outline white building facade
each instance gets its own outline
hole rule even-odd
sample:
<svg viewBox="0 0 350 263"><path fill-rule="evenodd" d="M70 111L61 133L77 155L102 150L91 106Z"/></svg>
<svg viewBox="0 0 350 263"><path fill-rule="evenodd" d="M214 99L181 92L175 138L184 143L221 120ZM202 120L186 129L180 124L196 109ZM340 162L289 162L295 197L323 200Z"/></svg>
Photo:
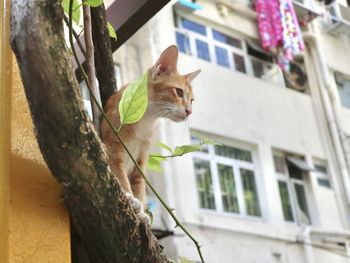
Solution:
<svg viewBox="0 0 350 263"><path fill-rule="evenodd" d="M223 146L208 145L201 151L168 161L163 164L164 173L150 175L154 185L176 213L179 218L203 246L202 250L206 261L211 263L250 262L265 263L282 262L297 263L332 262L350 262L350 232L349 225L350 179L349 175L350 147L350 40L350 23L345 19L350 10L346 1L338 1L327 7L318 1L295 1L298 15L313 14L315 18L302 27L306 48L302 56L296 58L294 74L283 73L274 62L273 55L264 52L259 45L259 35L257 29L256 14L248 0L198 0L189 8L184 1L172 1L141 29L122 47L113 54L120 70L119 81L125 84L138 78L155 62L162 50L176 42L180 50L178 69L183 74L202 68L201 73L193 83L195 98L192 115L186 123L173 123L168 120L161 120L157 140L174 147L183 144L198 143L198 135L216 141ZM167 254L174 259L185 257L196 262L200 262L195 246L174 223L150 192L149 200L155 204L155 218L154 227L174 231L174 235L162 239Z"/></svg>

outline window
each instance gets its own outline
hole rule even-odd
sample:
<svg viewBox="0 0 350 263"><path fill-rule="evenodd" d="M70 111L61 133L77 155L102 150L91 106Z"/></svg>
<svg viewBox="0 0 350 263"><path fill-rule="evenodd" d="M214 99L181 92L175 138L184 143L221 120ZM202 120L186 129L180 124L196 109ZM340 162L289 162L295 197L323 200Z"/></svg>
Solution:
<svg viewBox="0 0 350 263"><path fill-rule="evenodd" d="M335 78L338 89L338 92L341 103L343 107L350 109L350 77L344 75L339 73L335 73Z"/></svg>
<svg viewBox="0 0 350 263"><path fill-rule="evenodd" d="M304 178L305 174L309 173L312 168L308 166L306 162L302 158L298 157L290 157L283 153L279 152L275 152L273 156L274 161L275 171L277 175L278 185L284 220L290 222L296 222L299 224L310 224L311 220L309 212L307 197L305 189L306 184Z"/></svg>
<svg viewBox="0 0 350 263"><path fill-rule="evenodd" d="M315 171L317 178L318 185L325 188L331 189L330 177L329 176L327 167L326 162L318 159L314 159L314 165Z"/></svg>
<svg viewBox="0 0 350 263"><path fill-rule="evenodd" d="M283 84L283 76L282 72L278 66L274 64L271 56L265 53L262 49L258 50L239 37L232 36L189 19L178 16L176 20L177 24L176 37L176 41L179 48L180 52L202 59L208 62L214 63L225 68L274 82L277 84ZM253 45L257 46L258 44Z"/></svg>
<svg viewBox="0 0 350 263"><path fill-rule="evenodd" d="M245 148L228 145L208 145L200 152L193 153L193 158L200 208L205 209L248 216L261 217L261 212L256 181L256 169L251 151ZM199 139L192 135L192 143L198 143Z"/></svg>

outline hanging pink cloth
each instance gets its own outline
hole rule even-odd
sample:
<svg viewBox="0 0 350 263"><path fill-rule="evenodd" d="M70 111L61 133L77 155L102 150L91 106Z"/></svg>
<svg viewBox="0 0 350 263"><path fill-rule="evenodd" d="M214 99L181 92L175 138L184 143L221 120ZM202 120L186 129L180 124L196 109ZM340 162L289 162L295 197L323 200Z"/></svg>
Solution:
<svg viewBox="0 0 350 263"><path fill-rule="evenodd" d="M258 0L255 2L255 6L258 16L257 15L258 22L259 32L261 39L262 47L267 51L274 48L282 43L282 29L280 13L280 5L278 0Z"/></svg>
<svg viewBox="0 0 350 263"><path fill-rule="evenodd" d="M304 49L304 44L301 32L295 11L291 0L256 0L255 5L257 15L259 33L261 40L262 47L267 51L273 49L277 49L278 59L278 63L281 68L285 69L289 69L289 62L293 60L294 56L300 54Z"/></svg>

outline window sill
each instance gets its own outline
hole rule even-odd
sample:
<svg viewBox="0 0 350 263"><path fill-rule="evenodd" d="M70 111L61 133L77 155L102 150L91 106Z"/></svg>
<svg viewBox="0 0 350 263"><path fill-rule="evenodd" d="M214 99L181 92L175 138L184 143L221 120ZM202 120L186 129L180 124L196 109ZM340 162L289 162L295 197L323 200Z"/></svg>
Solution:
<svg viewBox="0 0 350 263"><path fill-rule="evenodd" d="M203 216L207 215L220 217L233 219L248 220L258 222L266 222L263 217L246 215L239 214L227 212L221 212L213 210L207 209L199 209L199 216Z"/></svg>
<svg viewBox="0 0 350 263"><path fill-rule="evenodd" d="M199 209L192 219L188 217L184 219L184 223L202 227L203 228L209 228L246 234L247 235L256 236L269 239L287 241L285 242L295 241L304 228L293 222L287 222L283 221L279 222L267 222L264 218L249 216L238 215L229 213L221 212L209 211L205 209Z"/></svg>

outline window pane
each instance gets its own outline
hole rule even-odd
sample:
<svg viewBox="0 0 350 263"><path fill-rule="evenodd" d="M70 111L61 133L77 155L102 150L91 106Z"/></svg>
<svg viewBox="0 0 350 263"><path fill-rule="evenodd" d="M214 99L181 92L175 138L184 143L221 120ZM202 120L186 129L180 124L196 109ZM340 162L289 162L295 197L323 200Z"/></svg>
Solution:
<svg viewBox="0 0 350 263"><path fill-rule="evenodd" d="M215 30L211 30L213 31L213 38L219 41L227 44L241 49L242 47L242 41L238 39L232 37L222 33Z"/></svg>
<svg viewBox="0 0 350 263"><path fill-rule="evenodd" d="M342 75L340 74L336 74L336 78L337 82L338 90L339 95L342 106L347 108L350 109L350 80L349 80Z"/></svg>
<svg viewBox="0 0 350 263"><path fill-rule="evenodd" d="M217 64L228 68L230 67L229 63L228 52L226 49L219 47L215 46L215 50L217 62Z"/></svg>
<svg viewBox="0 0 350 263"><path fill-rule="evenodd" d="M283 157L274 155L273 157L274 161L275 171L282 174L285 174L286 170L285 169L285 159Z"/></svg>
<svg viewBox="0 0 350 263"><path fill-rule="evenodd" d="M303 171L300 169L294 166L293 164L289 163L288 164L288 170L290 178L294 178L299 180L303 180Z"/></svg>
<svg viewBox="0 0 350 263"><path fill-rule="evenodd" d="M317 172L325 174L327 174L327 168L325 166L321 165L316 165L314 166L317 171Z"/></svg>
<svg viewBox="0 0 350 263"><path fill-rule="evenodd" d="M253 69L253 73L255 77L260 78L264 75L264 67L262 62L257 60L253 60L253 59L251 60Z"/></svg>
<svg viewBox="0 0 350 263"><path fill-rule="evenodd" d="M200 24L187 19L182 18L182 27L191 31L204 35L206 35L206 30L205 26L204 26Z"/></svg>
<svg viewBox="0 0 350 263"><path fill-rule="evenodd" d="M178 32L176 32L176 39L177 45L181 53L182 52L191 55L190 46L188 37L184 36L186 35Z"/></svg>
<svg viewBox="0 0 350 263"><path fill-rule="evenodd" d="M318 183L319 185L327 188L331 188L330 181L327 179L321 178L317 178Z"/></svg>
<svg viewBox="0 0 350 263"><path fill-rule="evenodd" d="M310 224L310 218L307 205L305 190L304 191L304 186L303 186L299 184L294 184L295 191L298 205L297 203L298 214L300 218L301 223Z"/></svg>
<svg viewBox="0 0 350 263"><path fill-rule="evenodd" d="M217 165L220 182L221 193L224 211L228 212L239 213L239 209L236 191L236 189L232 167L219 164Z"/></svg>
<svg viewBox="0 0 350 263"><path fill-rule="evenodd" d="M198 159L194 159L195 172L196 176L197 186L199 196L200 206L202 208L210 209L214 210L216 209L214 196L213 189L212 179L210 169L210 163L207 161L202 160Z"/></svg>
<svg viewBox="0 0 350 263"><path fill-rule="evenodd" d="M240 169L240 171L242 183L244 193L244 197L246 208L247 214L250 215L257 216L261 216L260 208L258 198L255 179L253 171L244 169Z"/></svg>
<svg viewBox="0 0 350 263"><path fill-rule="evenodd" d="M237 71L241 72L246 73L246 69L245 64L244 57L236 54L234 53L233 52L233 57L236 71Z"/></svg>
<svg viewBox="0 0 350 263"><path fill-rule="evenodd" d="M216 155L222 156L234 159L250 162L252 162L252 156L250 151L244 150L237 148L224 145L215 145L215 151Z"/></svg>
<svg viewBox="0 0 350 263"><path fill-rule="evenodd" d="M197 56L202 59L207 60L205 61L210 61L210 58L208 44L206 42L196 39Z"/></svg>
<svg viewBox="0 0 350 263"><path fill-rule="evenodd" d="M290 198L289 191L287 185L287 183L283 181L278 181L279 188L281 201L282 205L283 212L284 216L284 219L287 221L293 222L294 220Z"/></svg>

